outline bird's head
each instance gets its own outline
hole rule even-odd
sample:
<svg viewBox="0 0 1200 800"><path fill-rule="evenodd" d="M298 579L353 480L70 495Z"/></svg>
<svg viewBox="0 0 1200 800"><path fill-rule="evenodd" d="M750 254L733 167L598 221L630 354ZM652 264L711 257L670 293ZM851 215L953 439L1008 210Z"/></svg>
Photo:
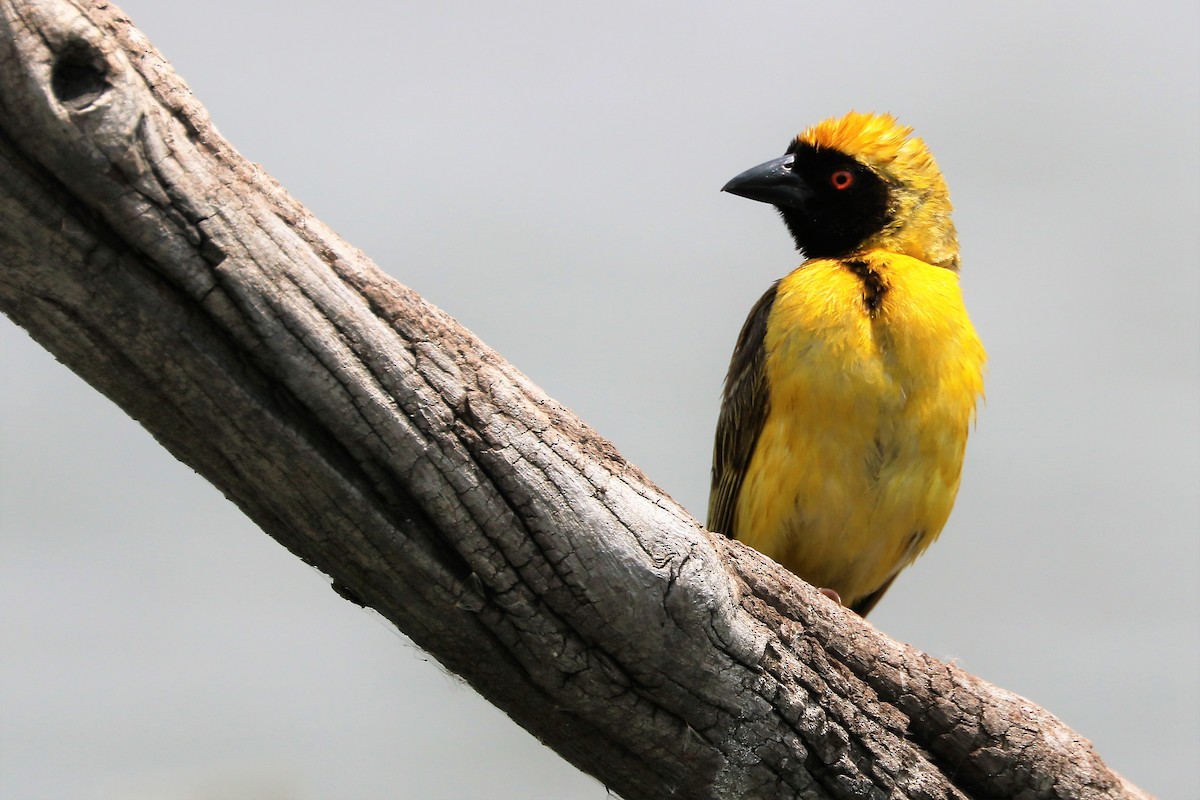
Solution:
<svg viewBox="0 0 1200 800"><path fill-rule="evenodd" d="M883 250L909 255L935 265L957 270L958 248L947 188L938 167L923 141L890 115L853 113L825 120L798 134L782 157L740 173L722 190L776 206L800 250L807 258L837 257L868 250Z"/></svg>

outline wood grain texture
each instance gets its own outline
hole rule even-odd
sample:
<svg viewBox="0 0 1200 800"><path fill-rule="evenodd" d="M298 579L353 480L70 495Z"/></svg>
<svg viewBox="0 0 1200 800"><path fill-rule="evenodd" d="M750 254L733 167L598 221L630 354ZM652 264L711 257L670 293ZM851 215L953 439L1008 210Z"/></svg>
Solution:
<svg viewBox="0 0 1200 800"><path fill-rule="evenodd" d="M598 435L446 315L386 275L317 220L219 136L189 90L118 8L100 0L0 0L0 308L59 359L140 421L167 449L218 487L272 537L330 576L340 594L376 610L547 744L626 798L953 797L1145 797L1105 767L1086 741L1036 706L887 638L760 555L703 529Z"/></svg>

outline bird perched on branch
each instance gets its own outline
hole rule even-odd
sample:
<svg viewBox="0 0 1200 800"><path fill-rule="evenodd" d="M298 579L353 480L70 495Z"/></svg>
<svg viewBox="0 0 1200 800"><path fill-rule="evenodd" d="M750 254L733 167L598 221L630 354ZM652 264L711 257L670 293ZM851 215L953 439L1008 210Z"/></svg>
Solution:
<svg viewBox="0 0 1200 800"><path fill-rule="evenodd" d="M725 384L715 443L708 525L759 550L865 616L896 578L941 533L956 498L969 425L983 390L984 350L965 311L958 280L959 254L946 183L924 143L890 115L852 113L815 124L797 136L781 157L748 170L729 181L723 191L775 205L805 262L775 283L754 306L738 337Z"/></svg>

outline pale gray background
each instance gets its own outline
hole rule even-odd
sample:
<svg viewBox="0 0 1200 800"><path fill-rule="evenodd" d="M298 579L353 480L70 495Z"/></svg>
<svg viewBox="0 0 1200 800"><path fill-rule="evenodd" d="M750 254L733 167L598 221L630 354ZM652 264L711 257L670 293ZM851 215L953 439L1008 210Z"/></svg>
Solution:
<svg viewBox="0 0 1200 800"><path fill-rule="evenodd" d="M1200 500L1197 31L1196 3L662 3L198 2L126 0L124 8L188 80L226 137L385 269L455 315L605 435L694 513L703 514L720 380L741 318L768 283L798 262L782 226L767 207L717 192L731 175L779 153L798 128L849 109L894 111L926 137L947 175L958 210L968 306L991 354L988 399L971 442L960 501L941 542L898 582L871 620L882 629L1046 706L1090 739L1112 766L1162 798L1199 797L1197 580ZM283 550L109 403L4 322L0 470L0 797L49 799L604 798L606 792L504 718L377 617L336 597L323 577Z"/></svg>

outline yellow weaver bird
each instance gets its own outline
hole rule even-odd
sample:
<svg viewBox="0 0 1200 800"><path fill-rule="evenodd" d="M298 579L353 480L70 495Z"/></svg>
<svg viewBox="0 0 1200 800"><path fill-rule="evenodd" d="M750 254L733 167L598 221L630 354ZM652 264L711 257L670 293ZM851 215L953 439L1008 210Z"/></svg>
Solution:
<svg viewBox="0 0 1200 800"><path fill-rule="evenodd" d="M890 115L852 113L815 124L797 136L783 156L737 175L722 190L776 206L805 261L775 283L754 306L738 337L724 389L715 442L708 525L768 555L810 583L836 593L853 611L866 616L896 578L941 533L957 495L968 428L983 388L985 353L964 307L958 280L959 254L946 183L924 143Z"/></svg>

